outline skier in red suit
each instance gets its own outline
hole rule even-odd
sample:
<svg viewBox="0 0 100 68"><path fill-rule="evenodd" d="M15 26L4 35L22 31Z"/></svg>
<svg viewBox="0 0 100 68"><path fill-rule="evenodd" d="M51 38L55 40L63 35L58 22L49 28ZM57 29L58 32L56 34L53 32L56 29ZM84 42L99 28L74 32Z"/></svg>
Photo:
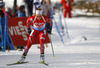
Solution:
<svg viewBox="0 0 100 68"><path fill-rule="evenodd" d="M61 0L61 2L63 5L63 10L64 16L66 19L68 13L68 17L71 18L72 17L71 13L72 7L72 2L75 0Z"/></svg>
<svg viewBox="0 0 100 68"><path fill-rule="evenodd" d="M27 45L21 58L18 62L19 63L23 62L24 61L29 50L32 45L32 42L36 39L34 39L37 35L39 37L40 45L40 50L41 56L40 54L41 60L41 62L44 63L45 62L44 57L44 45L45 37L47 33L46 25L46 21L48 24L50 21L50 20L47 16L43 16L42 13L43 13L41 9L40 8L36 10L36 15L31 16L33 17L28 18L26 24L27 24L28 32L29 33L30 33L29 39L28 40ZM33 27L31 32L30 26L30 23L33 23Z"/></svg>

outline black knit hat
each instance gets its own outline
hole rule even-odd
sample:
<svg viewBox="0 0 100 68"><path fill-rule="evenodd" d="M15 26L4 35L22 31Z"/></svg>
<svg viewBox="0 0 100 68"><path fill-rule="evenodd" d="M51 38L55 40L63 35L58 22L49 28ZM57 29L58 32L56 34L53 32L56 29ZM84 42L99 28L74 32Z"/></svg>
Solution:
<svg viewBox="0 0 100 68"><path fill-rule="evenodd" d="M4 0L0 0L0 8L4 7L5 5L6 4L2 1Z"/></svg>
<svg viewBox="0 0 100 68"><path fill-rule="evenodd" d="M25 7L26 6L22 5L19 7L19 11L23 11L21 10L25 9Z"/></svg>

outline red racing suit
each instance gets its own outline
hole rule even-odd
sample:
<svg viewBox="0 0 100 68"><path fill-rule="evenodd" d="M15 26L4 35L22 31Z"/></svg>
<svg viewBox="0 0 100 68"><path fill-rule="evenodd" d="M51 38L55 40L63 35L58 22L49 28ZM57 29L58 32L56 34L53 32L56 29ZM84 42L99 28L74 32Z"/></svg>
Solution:
<svg viewBox="0 0 100 68"><path fill-rule="evenodd" d="M32 44L32 41L36 40L34 39L37 35L38 36L40 44L40 51L43 55L44 53L44 43L45 37L47 33L45 32L47 32L45 27L45 23L48 22L49 22L49 18L46 16L42 16L40 20L38 20L36 15L35 15L27 19L26 25L27 23L27 28L30 28L30 23L33 23L33 27L31 33L27 42L27 45L24 51L24 54L26 52L27 54L27 52L30 48Z"/></svg>
<svg viewBox="0 0 100 68"><path fill-rule="evenodd" d="M66 19L68 13L68 17L71 18L72 17L71 13L72 7L72 2L75 0L61 0L61 2L63 5L63 10L64 16Z"/></svg>

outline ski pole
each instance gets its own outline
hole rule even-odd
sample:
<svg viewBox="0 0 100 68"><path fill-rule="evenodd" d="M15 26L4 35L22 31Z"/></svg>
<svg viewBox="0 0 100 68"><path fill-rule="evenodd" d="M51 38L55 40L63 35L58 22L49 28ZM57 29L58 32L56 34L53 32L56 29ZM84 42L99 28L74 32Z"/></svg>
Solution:
<svg viewBox="0 0 100 68"><path fill-rule="evenodd" d="M98 37L99 35L100 30L99 32L100 29L100 23L99 21L98 32Z"/></svg>
<svg viewBox="0 0 100 68"><path fill-rule="evenodd" d="M48 47L47 43L45 43L45 46Z"/></svg>
<svg viewBox="0 0 100 68"><path fill-rule="evenodd" d="M51 35L49 34L51 45L53 56L54 58L55 56L53 46L51 39Z"/></svg>
<svg viewBox="0 0 100 68"><path fill-rule="evenodd" d="M67 26L66 21L64 17L63 15L63 17L64 20L66 31L68 39L69 37L70 39L69 34ZM63 14L63 10L61 8L62 16Z"/></svg>
<svg viewBox="0 0 100 68"><path fill-rule="evenodd" d="M60 11L60 6L58 5L58 1L56 4L57 4L57 7L59 15L59 21L62 31L63 36L64 34L64 28L62 23L62 19Z"/></svg>
<svg viewBox="0 0 100 68"><path fill-rule="evenodd" d="M55 25L57 31L60 37L62 42L64 43L64 41L62 35L61 35L58 27L54 17L53 18Z"/></svg>
<svg viewBox="0 0 100 68"><path fill-rule="evenodd" d="M55 24L56 29L60 37L62 42L64 43L62 36L60 33L60 32L55 19L54 16L52 16ZM52 14L53 14L52 10L51 13Z"/></svg>

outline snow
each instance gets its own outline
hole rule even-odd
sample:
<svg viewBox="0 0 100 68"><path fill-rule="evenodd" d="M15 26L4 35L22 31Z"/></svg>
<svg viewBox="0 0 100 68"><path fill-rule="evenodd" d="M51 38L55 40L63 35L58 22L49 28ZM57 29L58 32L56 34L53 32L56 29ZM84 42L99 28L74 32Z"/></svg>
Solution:
<svg viewBox="0 0 100 68"><path fill-rule="evenodd" d="M10 0L8 1L8 0L3 0L5 2L5 7L9 8L8 7L11 7L12 8L14 0ZM19 6L24 4L23 0L17 0L17 4ZM56 3L56 2L59 2L60 3L61 0L51 0L52 3ZM74 0L74 2L76 2L79 1L79 0ZM92 0L92 1L96 1L96 0ZM83 1L83 0L80 0L80 1ZM40 0L40 1L42 1ZM98 0L97 1L98 1Z"/></svg>
<svg viewBox="0 0 100 68"><path fill-rule="evenodd" d="M37 63L40 61L39 56L40 51L37 47L37 45L33 45L30 50L26 59L26 61L29 61L29 63L19 65L7 66L5 65L7 64L17 62L20 58L23 52L24 51L20 51L16 50L17 51L12 51L0 52L0 68L20 68L18 67L23 68L34 68L32 67L37 68L67 68L65 67L70 68L100 68L100 58L99 60L100 54L100 30L99 32L100 28L99 30L100 24L100 20L98 16L96 17L81 17L75 16L75 14L72 15L74 15L72 19L66 18L66 22L68 27L69 37L71 38L68 38L66 33L64 32L65 33L63 37L64 41L64 45L62 42L55 28L55 25L53 25L53 29L52 40L53 46L54 48L55 58L53 57L51 48L51 44L48 44L49 47L45 49L45 54L46 62L49 63L49 66L47 66ZM55 18L58 23L59 19L58 13L56 13ZM62 18L63 26L64 24L63 20ZM84 37L86 37L87 40L86 41ZM66 31L66 29L63 30ZM61 29L60 30L61 32Z"/></svg>
<svg viewBox="0 0 100 68"><path fill-rule="evenodd" d="M64 29L64 34L63 36L64 42L63 44L60 38L60 37L57 32L54 24L53 23L53 28L52 41L55 55L55 59L52 54L51 44L48 44L48 48L45 48L45 54L46 62L49 63L49 66L46 66L38 63L40 60L40 50L36 47L39 45L33 45L30 50L26 59L26 61L29 61L29 63L17 65L10 66L6 66L6 64L17 62L20 58L23 52L24 51L17 51L19 50L12 51L0 52L0 68L32 68L100 68L100 18L98 14L94 17L92 16L79 11L80 10L76 10L76 12L74 11L72 12L73 18L70 19L68 18L65 19L67 24L69 35L69 39L66 32L66 29ZM59 20L59 16L57 12L55 16L54 16L58 24ZM86 15L84 16L78 16L79 13L84 14ZM65 27L64 19L62 19L63 24ZM61 31L60 27L59 26L60 31ZM57 25L60 26L59 24Z"/></svg>
<svg viewBox="0 0 100 68"><path fill-rule="evenodd" d="M6 8L11 7L12 9L13 5L14 0L8 0L10 1L6 0L2 0L5 2L5 7L8 7ZM23 0L17 0L17 5L19 6L23 4Z"/></svg>

